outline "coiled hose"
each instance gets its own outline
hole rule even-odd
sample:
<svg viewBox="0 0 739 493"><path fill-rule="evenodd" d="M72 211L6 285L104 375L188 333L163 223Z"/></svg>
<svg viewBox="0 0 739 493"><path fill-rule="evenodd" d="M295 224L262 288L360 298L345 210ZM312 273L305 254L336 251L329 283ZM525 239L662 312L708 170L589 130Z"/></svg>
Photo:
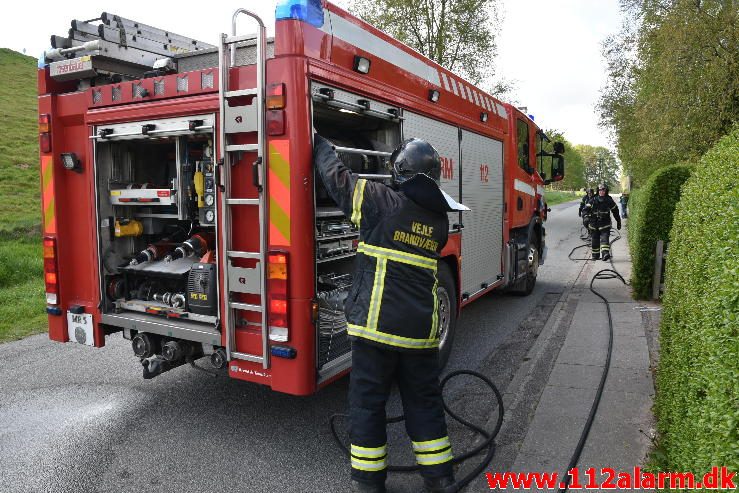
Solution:
<svg viewBox="0 0 739 493"><path fill-rule="evenodd" d="M478 477L491 461L495 453L495 439L502 426L504 414L504 407L501 393L488 377L478 372L470 370L456 370L444 376L440 382L444 410L451 418L480 435L484 440L472 449L457 456L452 460L452 464L459 464L487 449L487 453L481 462L467 475L455 483L457 491L468 485L471 481ZM484 382L494 394L498 407L498 417L494 429L489 431L461 417L449 408L443 397L444 388L450 380L461 375L473 376ZM347 456L351 456L348 448L341 440L336 430L336 420L340 418L347 418L348 414L333 414L329 421L332 434L337 444ZM418 465L388 465L388 471L408 473L420 470ZM401 422L405 419L403 415L386 419L388 424Z"/></svg>

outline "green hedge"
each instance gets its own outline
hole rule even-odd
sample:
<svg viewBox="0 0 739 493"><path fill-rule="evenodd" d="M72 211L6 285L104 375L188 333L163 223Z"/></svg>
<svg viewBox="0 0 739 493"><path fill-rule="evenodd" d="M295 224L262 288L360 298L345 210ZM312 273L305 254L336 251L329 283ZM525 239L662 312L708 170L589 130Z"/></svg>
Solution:
<svg viewBox="0 0 739 493"><path fill-rule="evenodd" d="M676 209L668 259L666 289L660 339L661 352L657 381L657 411L660 440L667 462L666 469L703 473L714 465L725 466L735 471L739 469L739 129L737 128L703 157L694 174L684 187L682 197Z"/></svg>
<svg viewBox="0 0 739 493"><path fill-rule="evenodd" d="M629 202L630 209L628 230L630 249L633 263L631 284L634 296L638 299L650 298L652 290L652 282L654 273L655 249L657 240L667 240L673 221L673 213L680 196L681 187L691 174L691 167L684 165L674 165L660 169L652 174L645 184L638 192L636 200Z"/></svg>

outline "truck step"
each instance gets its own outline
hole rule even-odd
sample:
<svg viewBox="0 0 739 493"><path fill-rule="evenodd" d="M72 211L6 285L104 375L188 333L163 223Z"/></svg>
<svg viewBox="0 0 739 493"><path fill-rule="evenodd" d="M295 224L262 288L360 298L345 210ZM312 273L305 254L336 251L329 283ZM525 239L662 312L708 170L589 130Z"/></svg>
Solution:
<svg viewBox="0 0 739 493"><path fill-rule="evenodd" d="M244 353L236 352L231 352L232 358L242 360L260 363L262 363L264 359L262 356Z"/></svg>
<svg viewBox="0 0 739 493"><path fill-rule="evenodd" d="M259 312L259 313L263 312L261 306L257 305L237 302L229 302L230 308L242 310L247 311Z"/></svg>
<svg viewBox="0 0 739 493"><path fill-rule="evenodd" d="M234 144L226 146L226 152L254 152L258 151L258 144Z"/></svg>
<svg viewBox="0 0 739 493"><path fill-rule="evenodd" d="M230 205L259 205L259 199L254 199L234 198L229 198L231 199L227 199L227 204Z"/></svg>
<svg viewBox="0 0 739 493"><path fill-rule="evenodd" d="M248 89L228 91L224 93L224 97L227 98L245 97L250 96L257 96L257 88L252 89Z"/></svg>
<svg viewBox="0 0 739 493"><path fill-rule="evenodd" d="M228 251L227 255L229 259L230 258L238 258L257 259L261 259L261 254L258 252L233 251Z"/></svg>

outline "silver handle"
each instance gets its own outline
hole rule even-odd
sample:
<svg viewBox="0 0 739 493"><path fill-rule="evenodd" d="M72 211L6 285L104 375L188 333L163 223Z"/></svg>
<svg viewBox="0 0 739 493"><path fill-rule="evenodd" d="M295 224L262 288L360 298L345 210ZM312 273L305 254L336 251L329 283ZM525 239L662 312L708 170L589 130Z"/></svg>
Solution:
<svg viewBox="0 0 739 493"><path fill-rule="evenodd" d="M338 152L342 152L352 154L362 154L376 156L386 157L390 157L392 153L391 152L368 150L345 147L336 146L335 149Z"/></svg>

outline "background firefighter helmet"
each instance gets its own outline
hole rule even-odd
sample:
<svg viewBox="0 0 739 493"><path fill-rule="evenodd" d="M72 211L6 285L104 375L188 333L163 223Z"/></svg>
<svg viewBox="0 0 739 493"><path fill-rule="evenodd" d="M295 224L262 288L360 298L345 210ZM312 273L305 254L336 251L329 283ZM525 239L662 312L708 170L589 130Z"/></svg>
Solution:
<svg viewBox="0 0 739 493"><path fill-rule="evenodd" d="M438 183L440 179L441 166L441 162L439 154L433 146L424 140L416 138L412 138L404 141L393 152L390 159L391 170L394 184L398 185L420 173L424 174L428 176Z"/></svg>

